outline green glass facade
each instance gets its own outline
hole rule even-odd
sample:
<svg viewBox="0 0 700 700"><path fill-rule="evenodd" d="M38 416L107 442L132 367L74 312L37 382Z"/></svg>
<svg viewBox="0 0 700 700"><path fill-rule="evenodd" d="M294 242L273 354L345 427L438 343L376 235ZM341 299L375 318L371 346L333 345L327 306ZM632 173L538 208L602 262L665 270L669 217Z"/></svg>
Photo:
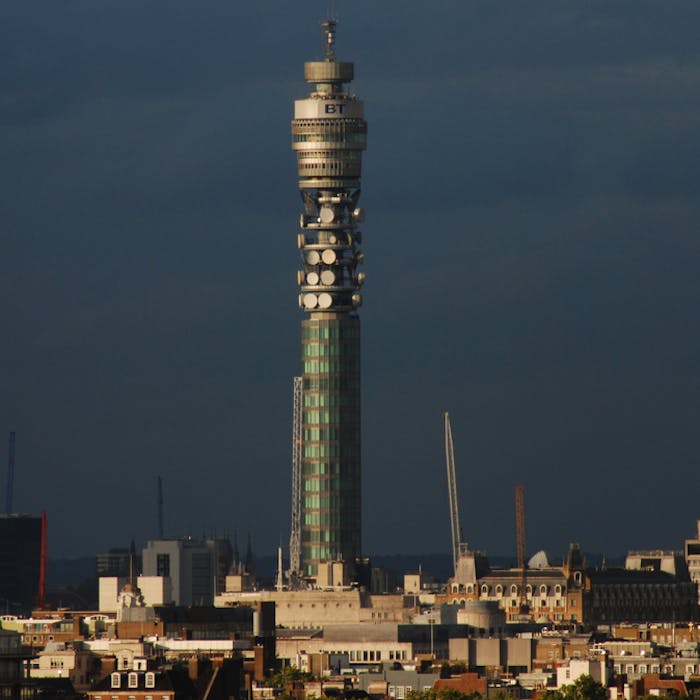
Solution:
<svg viewBox="0 0 700 700"><path fill-rule="evenodd" d="M302 505L301 542L303 566L307 575L316 575L317 561L330 560L354 561L361 551L360 398L360 318L342 314L318 314L319 318L311 318L302 322L303 403L302 412Z"/></svg>

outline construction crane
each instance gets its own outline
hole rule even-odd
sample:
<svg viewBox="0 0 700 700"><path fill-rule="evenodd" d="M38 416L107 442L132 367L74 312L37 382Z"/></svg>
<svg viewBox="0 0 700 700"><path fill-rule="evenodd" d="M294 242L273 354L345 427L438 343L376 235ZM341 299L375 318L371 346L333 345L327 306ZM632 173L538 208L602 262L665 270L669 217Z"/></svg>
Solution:
<svg viewBox="0 0 700 700"><path fill-rule="evenodd" d="M453 557L454 572L455 578L457 574L458 563L461 551L467 547L466 543L462 543L457 494L457 488L455 468L454 449L449 413L444 412L445 448L449 502Z"/></svg>
<svg viewBox="0 0 700 700"><path fill-rule="evenodd" d="M5 510L7 514L13 513L13 497L14 479L15 457L15 442L16 436L14 431L9 433L8 466L6 488L6 506Z"/></svg>
<svg viewBox="0 0 700 700"><path fill-rule="evenodd" d="M516 485L515 490L516 541L517 551L518 567L520 571L520 614L526 614L530 611L527 600L526 587L527 578L525 557L526 553L525 527L524 496L524 487L521 485Z"/></svg>
<svg viewBox="0 0 700 700"><path fill-rule="evenodd" d="M302 423L303 377L294 377L293 390L292 464L292 493L291 516L290 549L290 573L292 577L300 575L301 571L301 509L302 477L301 473L302 459Z"/></svg>

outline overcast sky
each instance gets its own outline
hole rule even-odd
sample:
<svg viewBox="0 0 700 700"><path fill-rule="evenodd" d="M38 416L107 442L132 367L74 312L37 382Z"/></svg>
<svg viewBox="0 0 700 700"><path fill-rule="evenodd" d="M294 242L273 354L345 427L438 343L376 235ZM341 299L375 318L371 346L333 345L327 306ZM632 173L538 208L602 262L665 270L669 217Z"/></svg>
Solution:
<svg viewBox="0 0 700 700"><path fill-rule="evenodd" d="M338 59L355 61L354 91L365 99L370 138L363 171L365 273L363 323L363 541L368 555L450 551L441 413L452 417L463 532L471 546L501 555L515 552L514 486L525 486L528 550L562 555L571 540L591 551L620 553L629 548L678 548L696 530L700 451L699 219L700 215L700 8L695 0L382 1L336 1ZM18 432L14 508L48 515L50 556L79 556L157 536L156 476L164 478L166 533L175 535L252 533L255 552L269 554L289 538L292 378L300 369L296 234L300 204L289 131L293 99L307 93L302 62L322 56L319 25L330 3L236 0L95 0L31 3L0 1L0 435Z"/></svg>

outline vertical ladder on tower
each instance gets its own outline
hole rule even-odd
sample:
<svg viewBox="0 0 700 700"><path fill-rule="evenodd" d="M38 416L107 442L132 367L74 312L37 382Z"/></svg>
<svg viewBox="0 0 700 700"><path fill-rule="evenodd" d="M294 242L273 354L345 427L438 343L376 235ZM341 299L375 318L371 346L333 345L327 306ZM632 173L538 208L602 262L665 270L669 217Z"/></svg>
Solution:
<svg viewBox="0 0 700 700"><path fill-rule="evenodd" d="M459 558L462 548L457 491L455 467L454 450L449 413L444 412L445 446L449 502L453 555L454 575L457 576L457 571Z"/></svg>
<svg viewBox="0 0 700 700"><path fill-rule="evenodd" d="M303 377L294 377L293 394L292 462L292 494L290 548L290 573L292 577L301 575L301 510L302 476L301 472L302 460L302 421Z"/></svg>

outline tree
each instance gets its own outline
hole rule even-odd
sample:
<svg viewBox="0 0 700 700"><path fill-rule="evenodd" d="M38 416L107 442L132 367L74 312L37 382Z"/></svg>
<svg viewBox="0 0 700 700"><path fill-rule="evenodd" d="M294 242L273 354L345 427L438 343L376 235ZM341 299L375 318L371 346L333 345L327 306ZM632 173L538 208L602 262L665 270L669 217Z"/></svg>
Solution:
<svg viewBox="0 0 700 700"><path fill-rule="evenodd" d="M607 690L603 685L596 681L589 675L583 675L575 680L573 684L563 686L560 691L563 700L606 700L607 696ZM550 700L556 700L552 697Z"/></svg>

